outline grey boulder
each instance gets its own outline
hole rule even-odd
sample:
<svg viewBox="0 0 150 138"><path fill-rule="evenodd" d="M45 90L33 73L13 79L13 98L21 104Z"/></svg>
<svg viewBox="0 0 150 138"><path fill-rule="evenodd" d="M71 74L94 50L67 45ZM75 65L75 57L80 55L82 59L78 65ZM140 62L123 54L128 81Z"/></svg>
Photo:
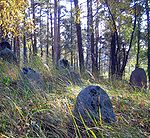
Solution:
<svg viewBox="0 0 150 138"><path fill-rule="evenodd" d="M100 120L100 116L104 122L109 123L114 122L116 120L115 113L114 115L112 104L109 97L105 91L101 88L98 86L93 86L91 85L82 90L81 91L78 95L77 97L75 106L73 112L76 117L80 119L79 114L81 115L84 120L85 121L91 123L89 122L93 122L92 119L95 118L96 120Z"/></svg>

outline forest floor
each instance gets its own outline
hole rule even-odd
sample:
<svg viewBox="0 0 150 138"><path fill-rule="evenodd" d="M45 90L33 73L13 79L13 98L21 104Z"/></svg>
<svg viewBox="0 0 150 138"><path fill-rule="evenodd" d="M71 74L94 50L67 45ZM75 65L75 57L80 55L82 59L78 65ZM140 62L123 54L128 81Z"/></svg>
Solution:
<svg viewBox="0 0 150 138"><path fill-rule="evenodd" d="M54 70L49 70L44 67L41 62L37 61L34 63L30 64L30 66L42 72L44 78L47 83L51 82L52 86L50 89L48 86L47 90L41 92L37 90L33 90L22 88L18 88L14 82L17 78L18 68L13 65L0 61L0 138L66 138L81 137L94 138L103 138L107 137L118 138L146 138L150 137L150 93L137 92L133 90L129 87L127 83L119 81L112 83L106 80L101 81L96 83L92 83L86 80L83 80L84 83L80 86L71 85L67 87L63 80L58 80ZM72 119L72 110L75 104L76 98L81 89L82 89L89 85L97 85L103 88L109 95L112 102L117 119L115 123L111 124L107 124L101 121L97 121L94 126L88 126L84 125L80 126Z"/></svg>

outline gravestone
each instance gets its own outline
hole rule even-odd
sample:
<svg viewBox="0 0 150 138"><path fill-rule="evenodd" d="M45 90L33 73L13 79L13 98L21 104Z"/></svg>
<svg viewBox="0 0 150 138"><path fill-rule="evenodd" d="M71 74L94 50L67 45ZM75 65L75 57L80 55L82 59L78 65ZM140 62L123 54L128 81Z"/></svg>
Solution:
<svg viewBox="0 0 150 138"><path fill-rule="evenodd" d="M61 69L69 69L70 68L69 61L65 59L59 59L58 62L58 68Z"/></svg>
<svg viewBox="0 0 150 138"><path fill-rule="evenodd" d="M17 59L14 53L11 49L11 45L6 41L4 41L0 43L0 58L2 58L4 60L9 62L10 63L17 63Z"/></svg>
<svg viewBox="0 0 150 138"><path fill-rule="evenodd" d="M0 58L2 58L4 60L9 62L10 63L17 63L17 59L14 53L14 52L7 48L5 48L1 50L0 53Z"/></svg>
<svg viewBox="0 0 150 138"><path fill-rule="evenodd" d="M68 60L64 59L60 59L58 62L58 68L62 76L62 81L64 78L65 82L67 78L68 80L67 85L71 83L70 82L75 85L81 85L82 83L82 81L79 73L75 71L71 68Z"/></svg>
<svg viewBox="0 0 150 138"><path fill-rule="evenodd" d="M27 86L28 87L32 89L46 90L45 89L45 84L43 79L39 72L37 72L31 68L27 67L24 67L21 71L20 75L21 73L21 85Z"/></svg>
<svg viewBox="0 0 150 138"><path fill-rule="evenodd" d="M12 50L11 45L6 41L4 41L0 43L0 51L5 49L6 48L10 49L11 50Z"/></svg>
<svg viewBox="0 0 150 138"><path fill-rule="evenodd" d="M84 120L84 121L88 122L92 122L92 119L90 118L95 118L96 120L100 120L100 115L101 117L101 118L104 122L109 123L114 122L116 120L115 113L114 115L112 104L109 97L105 91L101 88L98 86L92 86L92 85L87 87L80 92L77 97L76 102L73 113L79 119L80 119L79 114L80 112L80 114Z"/></svg>
<svg viewBox="0 0 150 138"><path fill-rule="evenodd" d="M72 71L69 71L66 75L69 79L74 85L81 85L82 83L81 77L80 77L79 73L76 72L71 70Z"/></svg>
<svg viewBox="0 0 150 138"><path fill-rule="evenodd" d="M143 68L136 67L134 71L132 71L130 78L130 82L131 86L132 86L140 90L144 88L145 90L147 87L147 77L145 72Z"/></svg>

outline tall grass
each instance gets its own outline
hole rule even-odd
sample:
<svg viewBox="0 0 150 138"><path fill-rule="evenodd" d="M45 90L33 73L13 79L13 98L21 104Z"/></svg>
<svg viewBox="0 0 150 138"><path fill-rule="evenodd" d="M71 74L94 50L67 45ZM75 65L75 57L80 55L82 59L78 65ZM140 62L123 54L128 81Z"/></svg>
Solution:
<svg viewBox="0 0 150 138"><path fill-rule="evenodd" d="M61 138L83 138L81 137L96 138L112 137L119 138L127 138L131 137L136 138L148 138L150 135L150 121L149 116L150 110L150 94L140 93L133 90L128 87L127 83L123 82L116 82L113 84L106 80L102 82L96 84L101 86L109 95L113 104L114 110L116 114L117 121L112 124L107 124L102 121L101 113L99 108L99 120L93 119L89 113L89 117L94 121L92 121L92 125L88 125L85 119L79 113L78 117L73 114L73 110L77 95L81 89L91 83L84 81L83 86L66 85L66 78L61 77L62 74L57 71L49 63L49 69L45 68L42 62L38 60L28 64L29 66L42 73L46 84L47 89L41 92L36 89L31 89L17 84L17 77L19 72L19 68L7 63L0 61L0 76L1 74L0 83L0 137L5 138L52 138L56 137Z"/></svg>

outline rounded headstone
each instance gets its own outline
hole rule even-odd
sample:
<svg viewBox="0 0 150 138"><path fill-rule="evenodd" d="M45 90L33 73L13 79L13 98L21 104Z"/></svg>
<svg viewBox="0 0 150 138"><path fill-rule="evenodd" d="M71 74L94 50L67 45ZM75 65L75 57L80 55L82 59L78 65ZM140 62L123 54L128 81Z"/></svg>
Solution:
<svg viewBox="0 0 150 138"><path fill-rule="evenodd" d="M143 68L136 67L134 71L132 71L130 78L130 84L134 87L140 89L144 88L145 90L147 87L147 78L146 73Z"/></svg>
<svg viewBox="0 0 150 138"><path fill-rule="evenodd" d="M95 86L91 85L82 90L81 91L78 95L76 101L76 102L73 113L74 113L75 116L80 119L79 114L81 115L84 120L84 121L88 122L92 122L92 119L90 118L95 118L96 120L100 120L100 116L104 122L109 123L114 122L116 120L115 113L114 115L112 104L109 97L105 91L101 88L99 86Z"/></svg>
<svg viewBox="0 0 150 138"><path fill-rule="evenodd" d="M69 66L69 61L65 59L59 59L58 62L58 68L61 69L69 69L70 65Z"/></svg>
<svg viewBox="0 0 150 138"><path fill-rule="evenodd" d="M2 59L11 63L17 63L17 59L14 53L14 52L7 48L6 48L0 51L0 58L2 58Z"/></svg>

